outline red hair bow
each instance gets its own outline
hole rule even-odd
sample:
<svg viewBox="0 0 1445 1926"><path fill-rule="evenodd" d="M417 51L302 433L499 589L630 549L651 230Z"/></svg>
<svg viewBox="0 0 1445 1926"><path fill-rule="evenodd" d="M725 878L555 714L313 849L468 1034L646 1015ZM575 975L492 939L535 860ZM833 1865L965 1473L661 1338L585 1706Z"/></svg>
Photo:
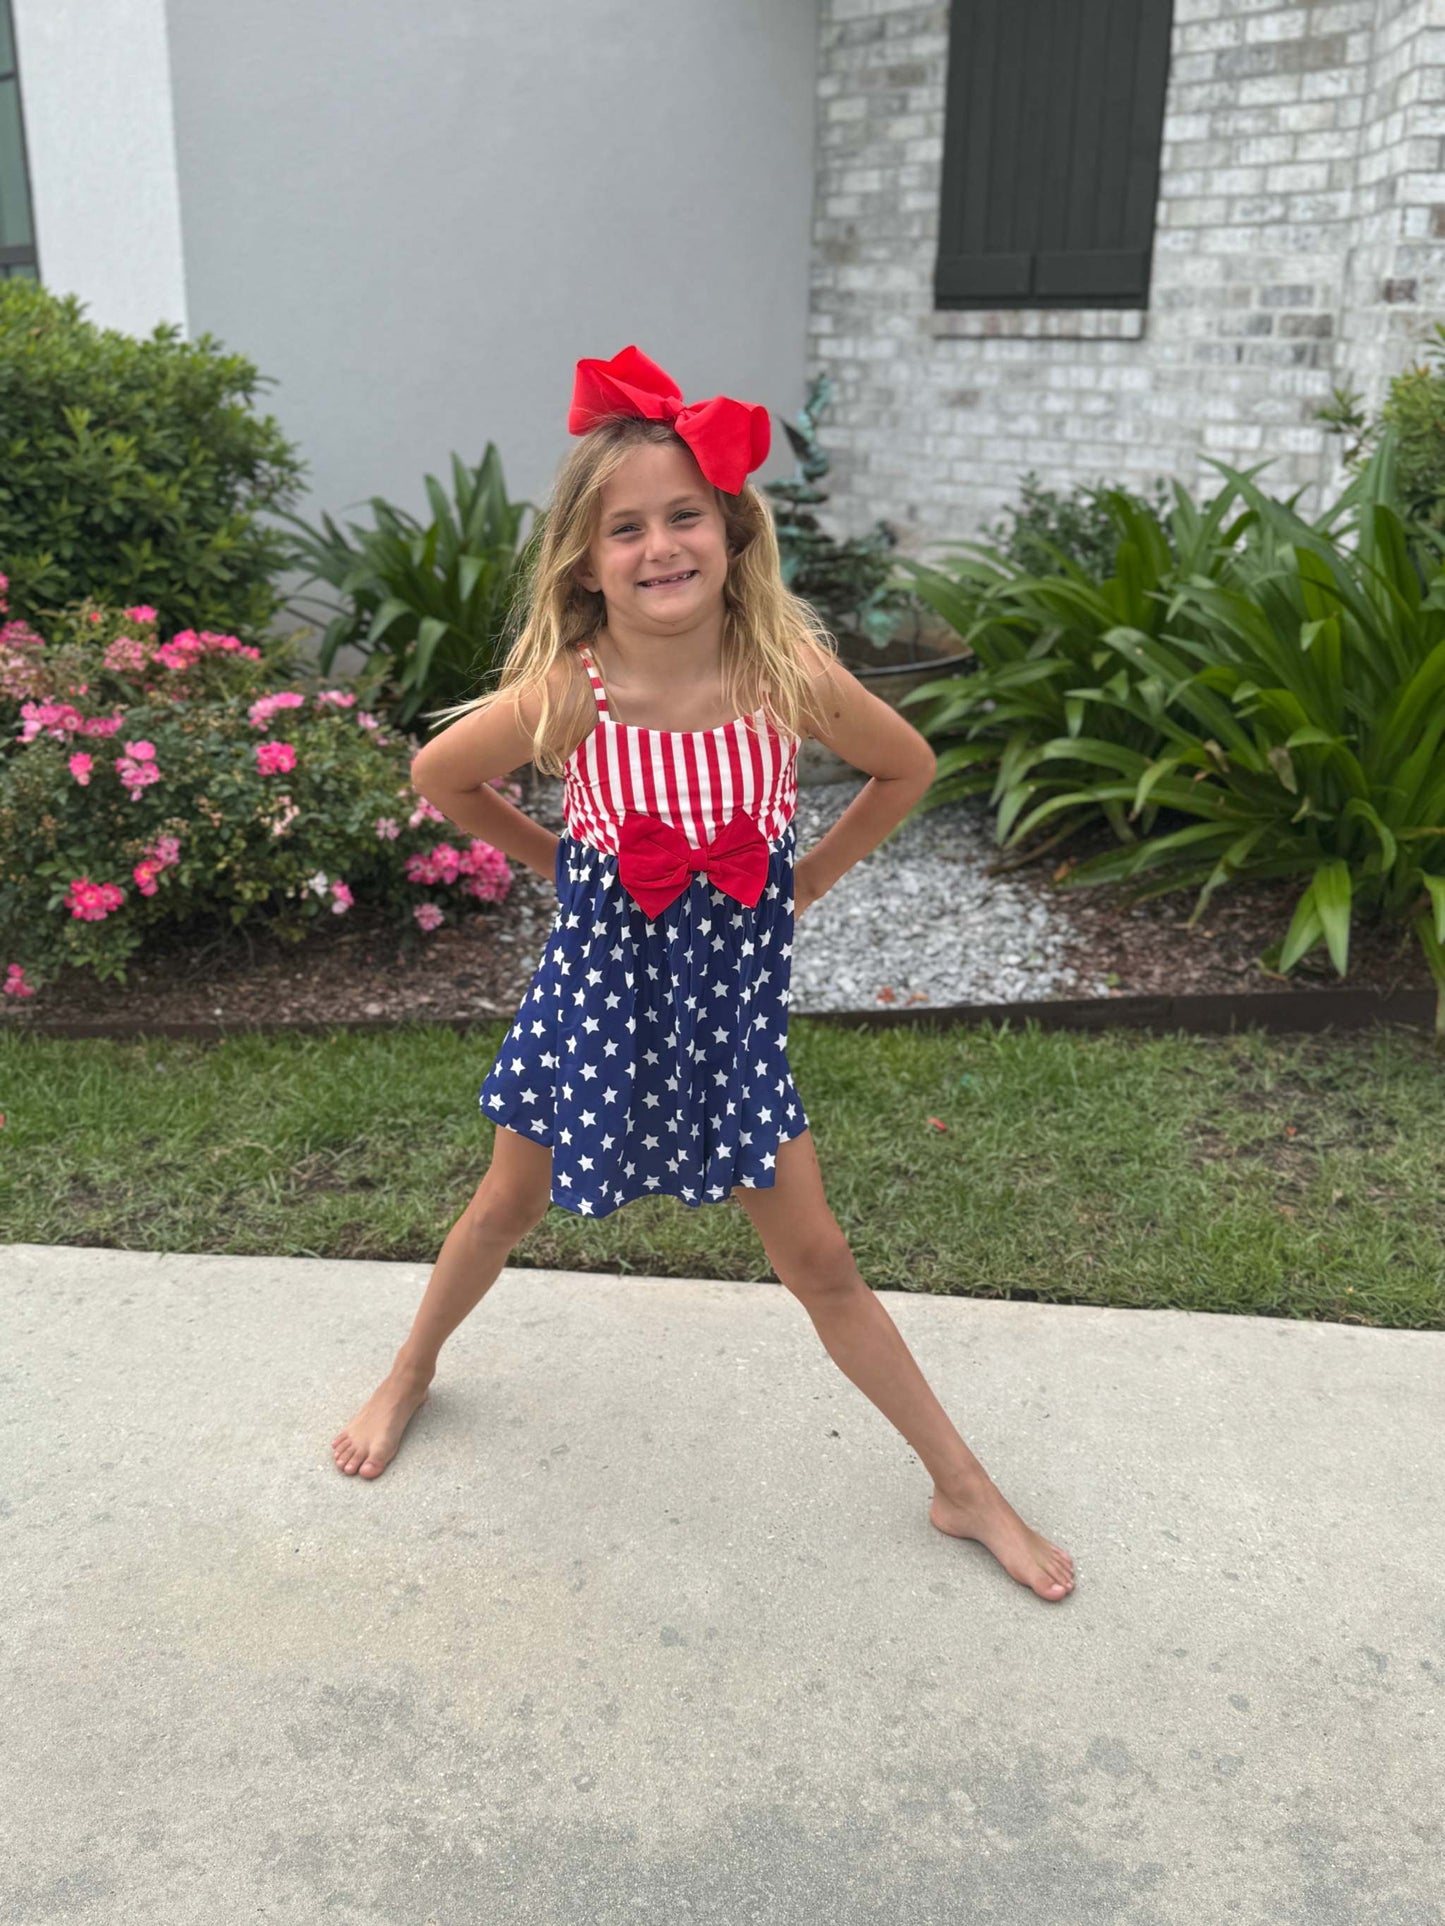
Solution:
<svg viewBox="0 0 1445 1926"><path fill-rule="evenodd" d="M756 820L741 812L735 813L711 841L695 851L680 828L658 817L627 809L623 816L619 840L618 875L623 887L650 919L658 916L689 888L693 872L703 872L713 885L751 908L759 901L769 872L769 846Z"/></svg>
<svg viewBox="0 0 1445 1926"><path fill-rule="evenodd" d="M669 421L691 451L706 479L727 494L739 493L748 473L766 460L772 442L768 409L720 395L697 403L685 404L675 381L632 344L607 361L586 358L577 362L567 431L579 436L610 416L621 415Z"/></svg>

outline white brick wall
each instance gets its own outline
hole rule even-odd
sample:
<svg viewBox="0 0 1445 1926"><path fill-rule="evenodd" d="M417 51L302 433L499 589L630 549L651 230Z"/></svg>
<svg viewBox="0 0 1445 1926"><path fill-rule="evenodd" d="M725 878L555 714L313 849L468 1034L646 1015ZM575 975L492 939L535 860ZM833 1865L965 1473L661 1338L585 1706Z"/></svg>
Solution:
<svg viewBox="0 0 1445 1926"><path fill-rule="evenodd" d="M819 117L807 373L828 372L837 395L820 433L833 458L825 518L836 533L859 532L886 515L914 553L939 540L971 539L1019 494L1018 479L1031 468L1056 489L1099 480L1147 489L1155 476L1176 476L1196 494L1213 492L1220 479L1204 455L1241 467L1272 457L1260 480L1281 496L1303 486L1300 510L1316 513L1340 483L1339 442L1311 420L1338 384L1379 402L1394 371L1419 360L1445 301L1445 0L1351 0L1285 5L1276 0L1175 0L1150 289L1146 312L1030 310L933 312L932 289L943 134L949 7L910 0L820 0Z"/></svg>

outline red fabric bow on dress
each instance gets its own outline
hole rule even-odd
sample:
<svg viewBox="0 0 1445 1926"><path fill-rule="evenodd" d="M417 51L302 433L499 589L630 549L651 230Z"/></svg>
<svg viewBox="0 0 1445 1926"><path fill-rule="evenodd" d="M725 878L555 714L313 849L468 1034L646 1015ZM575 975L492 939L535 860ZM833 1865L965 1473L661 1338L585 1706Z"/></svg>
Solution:
<svg viewBox="0 0 1445 1926"><path fill-rule="evenodd" d="M679 827L644 812L625 811L619 836L618 875L623 887L650 919L662 913L689 888L693 873L703 872L714 886L750 907L757 904L766 882L769 864L769 846L756 820L743 813L735 813L710 842L695 850Z"/></svg>
<svg viewBox="0 0 1445 1926"><path fill-rule="evenodd" d="M621 415L668 421L688 446L707 480L727 494L739 493L749 472L762 464L771 449L770 417L766 407L719 395L697 403L686 404L675 381L632 344L607 361L586 358L577 362L568 420L568 433L582 435L607 417Z"/></svg>

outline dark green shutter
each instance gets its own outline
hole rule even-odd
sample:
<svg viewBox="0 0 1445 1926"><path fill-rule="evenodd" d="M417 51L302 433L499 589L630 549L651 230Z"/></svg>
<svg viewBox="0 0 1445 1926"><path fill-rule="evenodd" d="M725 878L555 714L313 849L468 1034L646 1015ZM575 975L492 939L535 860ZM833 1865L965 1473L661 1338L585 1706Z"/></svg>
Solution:
<svg viewBox="0 0 1445 1926"><path fill-rule="evenodd" d="M939 308L1143 305L1147 297L1172 20L1172 0L952 0L935 302Z"/></svg>

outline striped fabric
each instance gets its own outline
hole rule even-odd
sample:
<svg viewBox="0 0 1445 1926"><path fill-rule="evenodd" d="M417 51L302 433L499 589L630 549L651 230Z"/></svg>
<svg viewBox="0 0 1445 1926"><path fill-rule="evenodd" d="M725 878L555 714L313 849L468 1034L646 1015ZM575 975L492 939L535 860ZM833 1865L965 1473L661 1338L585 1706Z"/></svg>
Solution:
<svg viewBox="0 0 1445 1926"><path fill-rule="evenodd" d="M659 817L682 829L693 848L701 848L738 810L754 818L770 843L780 836L796 812L796 742L786 741L759 710L710 731L663 731L620 724L610 717L605 689L590 651L581 643L578 649L591 682L598 713L597 724L570 755L564 771L564 804L567 832L579 841L610 854L617 854L623 813L629 809Z"/></svg>

